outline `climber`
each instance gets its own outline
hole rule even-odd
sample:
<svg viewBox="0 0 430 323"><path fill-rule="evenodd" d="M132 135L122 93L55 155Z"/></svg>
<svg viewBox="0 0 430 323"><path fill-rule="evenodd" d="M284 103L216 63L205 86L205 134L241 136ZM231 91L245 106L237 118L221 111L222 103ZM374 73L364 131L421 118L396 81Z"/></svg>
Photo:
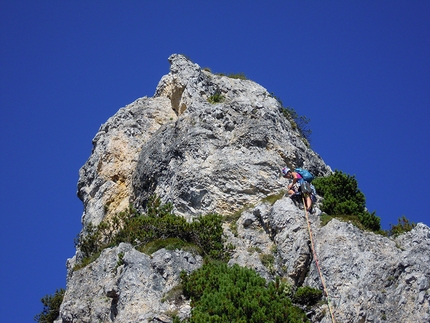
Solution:
<svg viewBox="0 0 430 323"><path fill-rule="evenodd" d="M303 180L302 176L298 173L290 170L288 167L284 167L282 170L283 177L285 178L292 179L292 184L291 182L288 186L288 190L289 188L288 194L290 198L293 198L301 194L303 194L303 196L305 203L306 210L311 213L312 213L312 200L311 193L307 192L302 192L301 186L305 183L308 183Z"/></svg>

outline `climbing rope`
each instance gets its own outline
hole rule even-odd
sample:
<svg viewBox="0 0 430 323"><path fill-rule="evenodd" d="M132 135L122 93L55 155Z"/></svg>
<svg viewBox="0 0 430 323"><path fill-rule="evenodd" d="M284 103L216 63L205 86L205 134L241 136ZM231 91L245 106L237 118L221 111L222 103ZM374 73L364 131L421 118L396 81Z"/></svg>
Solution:
<svg viewBox="0 0 430 323"><path fill-rule="evenodd" d="M336 322L331 307L330 301L326 287L325 281L322 274L321 269L319 265L317 255L315 249L313 240L313 236L311 228L307 210L303 194L302 195L303 205L304 207L308 229L310 239L311 243L311 247L316 266L318 271L325 295L326 295L328 307L329 309L332 321L334 323Z"/></svg>

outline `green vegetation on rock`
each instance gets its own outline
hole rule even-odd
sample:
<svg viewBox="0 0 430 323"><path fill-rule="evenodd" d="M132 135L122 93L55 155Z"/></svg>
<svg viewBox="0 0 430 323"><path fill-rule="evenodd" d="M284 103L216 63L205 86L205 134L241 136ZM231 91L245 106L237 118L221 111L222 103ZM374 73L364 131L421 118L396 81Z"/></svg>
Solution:
<svg viewBox="0 0 430 323"><path fill-rule="evenodd" d="M226 76L230 78L235 79L247 80L245 73L241 72L237 72L239 73L227 73L229 74L221 73L215 73L215 75L222 76Z"/></svg>
<svg viewBox="0 0 430 323"><path fill-rule="evenodd" d="M390 224L390 228L387 233L388 236L392 236L396 237L401 234L411 231L416 225L416 223L412 222L411 222L403 215L402 217L398 219L398 221L397 225L394 225Z"/></svg>
<svg viewBox="0 0 430 323"><path fill-rule="evenodd" d="M292 126L293 130L297 130L301 135L304 139L305 144L309 147L310 145L312 130L308 126L310 119L305 116L301 116L296 112L294 108L288 106L284 107L282 102L280 98L271 93L271 96L277 100L280 105L279 110L285 118L289 120Z"/></svg>
<svg viewBox="0 0 430 323"><path fill-rule="evenodd" d="M191 300L192 309L190 318L183 321L189 323L206 323L217 322L221 323L238 322L247 322L252 323L263 322L267 323L308 322L305 313L299 308L293 305L285 285L278 280L267 283L266 280L250 269L236 265L229 267L226 263L211 262L190 274L182 273L181 277L184 295ZM173 322L181 322L177 318Z"/></svg>
<svg viewBox="0 0 430 323"><path fill-rule="evenodd" d="M224 102L225 98L221 93L222 92L216 91L213 95L208 98L208 102L214 104Z"/></svg>
<svg viewBox="0 0 430 323"><path fill-rule="evenodd" d="M317 303L322 297L322 291L308 286L304 286L298 288L293 297L293 301L298 304L311 306Z"/></svg>
<svg viewBox="0 0 430 323"><path fill-rule="evenodd" d="M75 266L75 270L80 269L97 258L103 249L118 245L122 242L130 243L140 251L153 252L163 247L174 248L185 248L198 252L207 257L217 259L222 259L227 256L224 249L223 240L222 216L215 214L211 214L199 217L192 222L187 222L185 218L177 216L172 213L173 206L169 203L162 204L160 198L153 196L148 202L146 214L141 214L132 207L109 220L104 221L97 226L87 225L85 232L77 237L74 244L82 253L84 258L81 263Z"/></svg>
<svg viewBox="0 0 430 323"><path fill-rule="evenodd" d="M377 232L380 231L380 218L375 215L375 212L369 213L366 209L365 202L366 204L365 196L358 188L358 184L355 177L342 172L337 169L334 173L326 177L321 177L317 178L312 182L316 189L318 194L324 198L321 206L321 210L331 216L337 217L348 216L352 216L367 229Z"/></svg>
<svg viewBox="0 0 430 323"><path fill-rule="evenodd" d="M43 305L43 309L41 313L37 314L34 318L35 321L41 323L51 323L58 319L60 306L63 300L65 290L61 288L52 295L47 295L42 298L41 301Z"/></svg>

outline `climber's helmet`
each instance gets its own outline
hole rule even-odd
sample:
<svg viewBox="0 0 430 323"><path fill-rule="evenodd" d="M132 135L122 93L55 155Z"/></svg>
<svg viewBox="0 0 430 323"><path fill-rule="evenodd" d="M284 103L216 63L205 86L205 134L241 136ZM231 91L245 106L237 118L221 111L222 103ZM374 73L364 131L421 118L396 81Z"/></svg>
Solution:
<svg viewBox="0 0 430 323"><path fill-rule="evenodd" d="M291 171L288 167L284 167L282 170L282 173L284 177L288 174L287 173Z"/></svg>

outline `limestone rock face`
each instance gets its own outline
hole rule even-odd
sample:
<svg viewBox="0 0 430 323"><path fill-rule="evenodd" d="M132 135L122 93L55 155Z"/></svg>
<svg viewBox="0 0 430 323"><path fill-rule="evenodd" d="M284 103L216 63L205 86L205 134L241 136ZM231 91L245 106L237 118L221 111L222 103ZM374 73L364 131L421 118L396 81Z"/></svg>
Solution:
<svg viewBox="0 0 430 323"><path fill-rule="evenodd" d="M161 299L167 295L179 282L179 276L181 271L191 272L202 265L202 258L181 250L173 251L162 249L154 253L151 257L137 251L130 245L122 243L117 247L104 250L98 259L89 265L82 269L75 271L68 282L67 289L61 308L61 314L59 322L148 322L156 318L160 322L168 322L171 318L164 313L177 312L181 317L181 310L185 311L184 316L189 314L189 303L183 304L179 308L172 302L162 302Z"/></svg>
<svg viewBox="0 0 430 323"><path fill-rule="evenodd" d="M237 223L238 231L236 235L228 234L228 241L237 246L230 262L249 267L254 269L267 279L273 279L277 275L289 279L293 285L306 285L323 290L316 264L317 260L324 279L336 322L430 322L430 228L420 222L412 231L402 235L394 240L377 234L362 231L353 225L334 219L321 228L319 217L319 210L309 216L311 234L315 250L315 256L312 251L308 226L304 211L299 209L289 198L282 198L271 206L266 203L259 204L254 208L243 212ZM321 318L316 312L312 318L313 322L333 322L325 305L315 311L324 310L328 314ZM262 261L264 254L274 254L273 265L263 266ZM261 235L261 231L267 232L267 236ZM261 249L257 256L256 249Z"/></svg>
<svg viewBox="0 0 430 323"><path fill-rule="evenodd" d="M430 227L420 224L413 230L394 241L376 234L364 232L352 225L336 220L332 220L322 228L315 227L315 238L316 250L329 291L333 298L333 302L338 310L336 312L338 320L342 322L377 322L385 318L387 322L430 322L429 304L428 285L430 281ZM319 286L316 266L312 266L306 282L310 285Z"/></svg>
<svg viewBox="0 0 430 323"><path fill-rule="evenodd" d="M93 148L91 156L79 172L78 191L78 196L84 203L84 212L81 220L84 225L91 223L97 225L107 216L122 211L130 205L131 180L143 144L165 123L176 119L176 115L172 109L169 100L165 98L149 98L143 97L122 108L104 124L100 128L93 140Z"/></svg>
<svg viewBox="0 0 430 323"><path fill-rule="evenodd" d="M309 226L302 206L282 194L288 183L279 173L283 166L308 168L315 176L328 175L331 171L318 154L311 150L295 127L279 112L280 104L263 87L250 80L235 79L210 73L181 55L169 56L170 72L161 78L153 97L143 97L122 108L101 127L93 140L93 152L80 171L78 194L84 205L82 234L90 224L96 225L124 210L131 204L143 211L151 195L156 194L165 202L171 202L175 213L192 221L196 216L216 212L232 219L223 224L226 243L232 247L230 263L252 268L268 281L279 275L294 287L306 285L323 290L320 273L323 277L336 322L430 322L430 228L420 223L415 229L394 239L363 231L348 223L332 220L322 228L318 203L309 218ZM79 250L68 262L67 287L57 323L86 322L167 322L172 322L174 314L184 318L190 315L190 302L184 298L178 286L180 271L190 272L202 266L202 257L182 250L159 250L151 255L142 254L129 244L123 243L116 247L105 249L95 261L80 269L73 268L83 258ZM307 312L311 322L332 322L326 302Z"/></svg>
<svg viewBox="0 0 430 323"><path fill-rule="evenodd" d="M174 204L176 213L186 216L192 216L214 212L225 214L231 213L285 188L285 181L280 179L280 169L286 165L293 167L304 166L317 175L329 174L330 170L324 163L321 158L305 145L304 141L292 127L289 121L280 114L278 101L271 96L264 88L252 81L217 76L204 71L181 55L172 55L169 59L171 63L171 72L160 81L156 91L156 97L168 97L172 102L172 108L180 115L176 121L165 124L143 145L133 178L133 201L136 206L145 206L149 196L155 193ZM224 98L221 103L215 104L209 103L207 99L216 93Z"/></svg>

